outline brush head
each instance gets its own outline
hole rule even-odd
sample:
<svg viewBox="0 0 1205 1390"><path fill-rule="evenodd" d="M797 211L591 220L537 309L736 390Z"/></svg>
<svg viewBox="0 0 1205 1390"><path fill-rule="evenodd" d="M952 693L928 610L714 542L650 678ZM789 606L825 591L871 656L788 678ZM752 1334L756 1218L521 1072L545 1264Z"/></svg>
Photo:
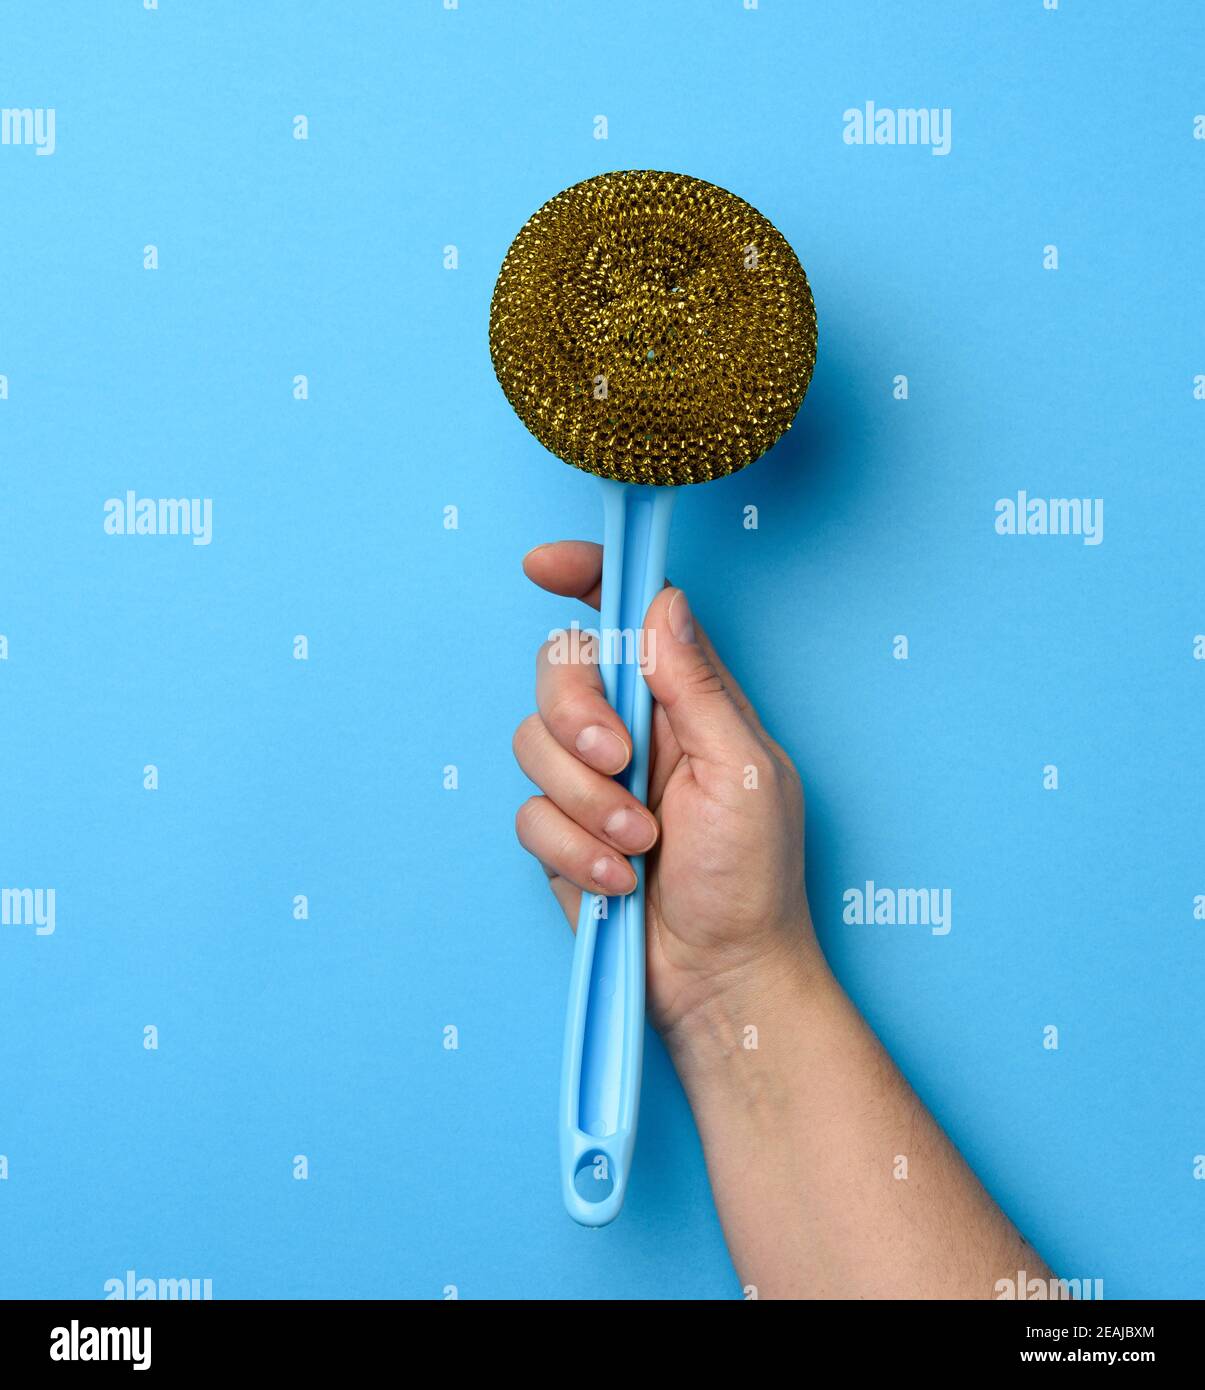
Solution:
<svg viewBox="0 0 1205 1390"><path fill-rule="evenodd" d="M510 247L495 285L490 314L490 348L496 375L513 408L530 431L556 456L588 472L629 483L676 485L704 481L734 472L761 456L791 425L809 384L816 357L817 329L813 300L804 271L787 241L767 219L736 195L692 177L656 171L627 171L599 175L557 194L527 221Z"/></svg>

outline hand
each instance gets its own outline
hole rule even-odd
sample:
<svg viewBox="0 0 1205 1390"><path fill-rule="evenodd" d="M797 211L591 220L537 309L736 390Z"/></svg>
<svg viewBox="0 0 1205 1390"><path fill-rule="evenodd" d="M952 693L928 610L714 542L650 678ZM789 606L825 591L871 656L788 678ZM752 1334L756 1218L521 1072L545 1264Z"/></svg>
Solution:
<svg viewBox="0 0 1205 1390"><path fill-rule="evenodd" d="M647 995L652 1019L662 1031L696 1117L721 1222L743 1285L756 1285L759 1298L989 1298L1010 1270L1049 1271L1005 1219L908 1086L825 965L810 923L803 878L803 801L799 778L693 620L683 593L668 587L651 604L646 619L647 681L655 698L648 811L611 778L631 755L629 734L605 699L591 643L571 662L553 662L545 645L537 662L537 712L524 721L514 738L518 762L542 791L519 810L519 839L542 863L569 922L576 925L581 891L617 895L635 887L626 855L647 850ZM563 542L536 549L523 562L530 579L549 591L598 604L602 551L594 544ZM900 1155L908 1157L908 1181L898 1180ZM757 1047L746 1046L748 1026L758 1028Z"/></svg>
<svg viewBox="0 0 1205 1390"><path fill-rule="evenodd" d="M803 875L803 799L799 776L783 749L770 737L692 615L682 591L667 587L653 602L646 617L645 677L655 699L647 810L613 779L631 758L631 735L606 700L597 664L597 643L584 638L575 645L575 660L553 662L547 642L537 655L536 710L515 731L514 751L521 768L542 791L521 806L515 822L520 842L541 862L570 925L576 925L581 893L623 895L636 886L627 855L646 852L647 997L652 1021L667 1034L728 991L757 995L785 977L825 969L808 914ZM602 550L593 543L567 541L538 547L524 558L525 573L540 587L599 607Z"/></svg>

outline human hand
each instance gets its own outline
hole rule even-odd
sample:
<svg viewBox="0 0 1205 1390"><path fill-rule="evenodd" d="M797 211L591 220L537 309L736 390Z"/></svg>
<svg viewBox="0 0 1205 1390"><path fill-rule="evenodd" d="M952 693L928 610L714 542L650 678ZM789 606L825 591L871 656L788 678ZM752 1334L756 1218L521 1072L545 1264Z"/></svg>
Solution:
<svg viewBox="0 0 1205 1390"><path fill-rule="evenodd" d="M536 709L517 729L513 746L519 765L542 792L522 805L515 821L520 842L541 862L570 925L576 925L581 892L618 896L634 890L635 876L626 856L646 852L647 997L652 1021L667 1035L729 992L760 998L779 981L825 969L808 912L803 875L803 800L800 779L788 756L767 732L693 617L681 590L665 588L646 615L642 668L655 701L647 810L613 778L631 758L631 736L603 694L595 641L580 633L569 661L551 659L552 643L545 643L537 656ZM525 572L539 587L599 607L602 549L594 543L566 541L535 548L524 559Z"/></svg>
<svg viewBox="0 0 1205 1390"><path fill-rule="evenodd" d="M581 892L615 895L632 891L636 880L625 855L646 851L647 995L650 1013L665 1038L695 1114L724 1233L743 1285L757 1287L759 1298L989 1298L1010 1270L1050 1271L1001 1213L904 1080L826 966L811 926L803 877L803 800L799 777L716 655L678 590L668 587L649 605L646 679L655 699L648 810L612 779L631 756L630 735L605 699L592 642L571 662L552 661L547 643L537 661L537 708L514 736L517 760L540 789L517 813L518 837L542 863L571 926L576 924ZM583 542L559 542L525 556L524 571L542 588L598 606L602 549ZM897 1181L899 1155L908 1155L910 1181ZM758 1046L746 1045L750 1024L758 1028Z"/></svg>

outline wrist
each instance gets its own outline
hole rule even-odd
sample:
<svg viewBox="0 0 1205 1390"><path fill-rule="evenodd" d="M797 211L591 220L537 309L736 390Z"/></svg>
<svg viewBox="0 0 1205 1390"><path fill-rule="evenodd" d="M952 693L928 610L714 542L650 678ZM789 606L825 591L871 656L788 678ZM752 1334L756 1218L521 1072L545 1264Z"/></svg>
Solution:
<svg viewBox="0 0 1205 1390"><path fill-rule="evenodd" d="M826 995L838 987L807 923L805 930L785 936L781 946L724 971L663 1030L663 1039L693 1104L696 1088L718 1091L731 1083L747 1092L752 1073L766 1071L773 1060L791 1056Z"/></svg>

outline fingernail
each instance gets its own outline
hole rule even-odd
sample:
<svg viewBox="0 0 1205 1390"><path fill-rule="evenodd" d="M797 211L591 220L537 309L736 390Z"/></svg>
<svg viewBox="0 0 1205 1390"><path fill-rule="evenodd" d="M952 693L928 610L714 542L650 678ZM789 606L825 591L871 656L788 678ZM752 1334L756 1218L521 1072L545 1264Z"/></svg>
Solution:
<svg viewBox="0 0 1205 1390"><path fill-rule="evenodd" d="M599 859L592 865L591 876L594 883L611 894L623 894L631 890L634 885L634 873L631 868L616 858L608 856Z"/></svg>
<svg viewBox="0 0 1205 1390"><path fill-rule="evenodd" d="M582 730L575 740L576 749L590 765L602 772L615 774L627 764L629 750L623 740L604 726L592 725Z"/></svg>
<svg viewBox="0 0 1205 1390"><path fill-rule="evenodd" d="M542 543L532 548L524 555L521 563L525 566L527 562L533 555L547 547L549 543Z"/></svg>
<svg viewBox="0 0 1205 1390"><path fill-rule="evenodd" d="M619 808L604 823L603 829L606 836L628 852L639 853L650 847L655 836L655 827L647 816L630 808Z"/></svg>
<svg viewBox="0 0 1205 1390"><path fill-rule="evenodd" d="M668 616L669 625L674 638L683 643L693 643L695 639L695 632L691 612L685 595L680 589L671 601Z"/></svg>

